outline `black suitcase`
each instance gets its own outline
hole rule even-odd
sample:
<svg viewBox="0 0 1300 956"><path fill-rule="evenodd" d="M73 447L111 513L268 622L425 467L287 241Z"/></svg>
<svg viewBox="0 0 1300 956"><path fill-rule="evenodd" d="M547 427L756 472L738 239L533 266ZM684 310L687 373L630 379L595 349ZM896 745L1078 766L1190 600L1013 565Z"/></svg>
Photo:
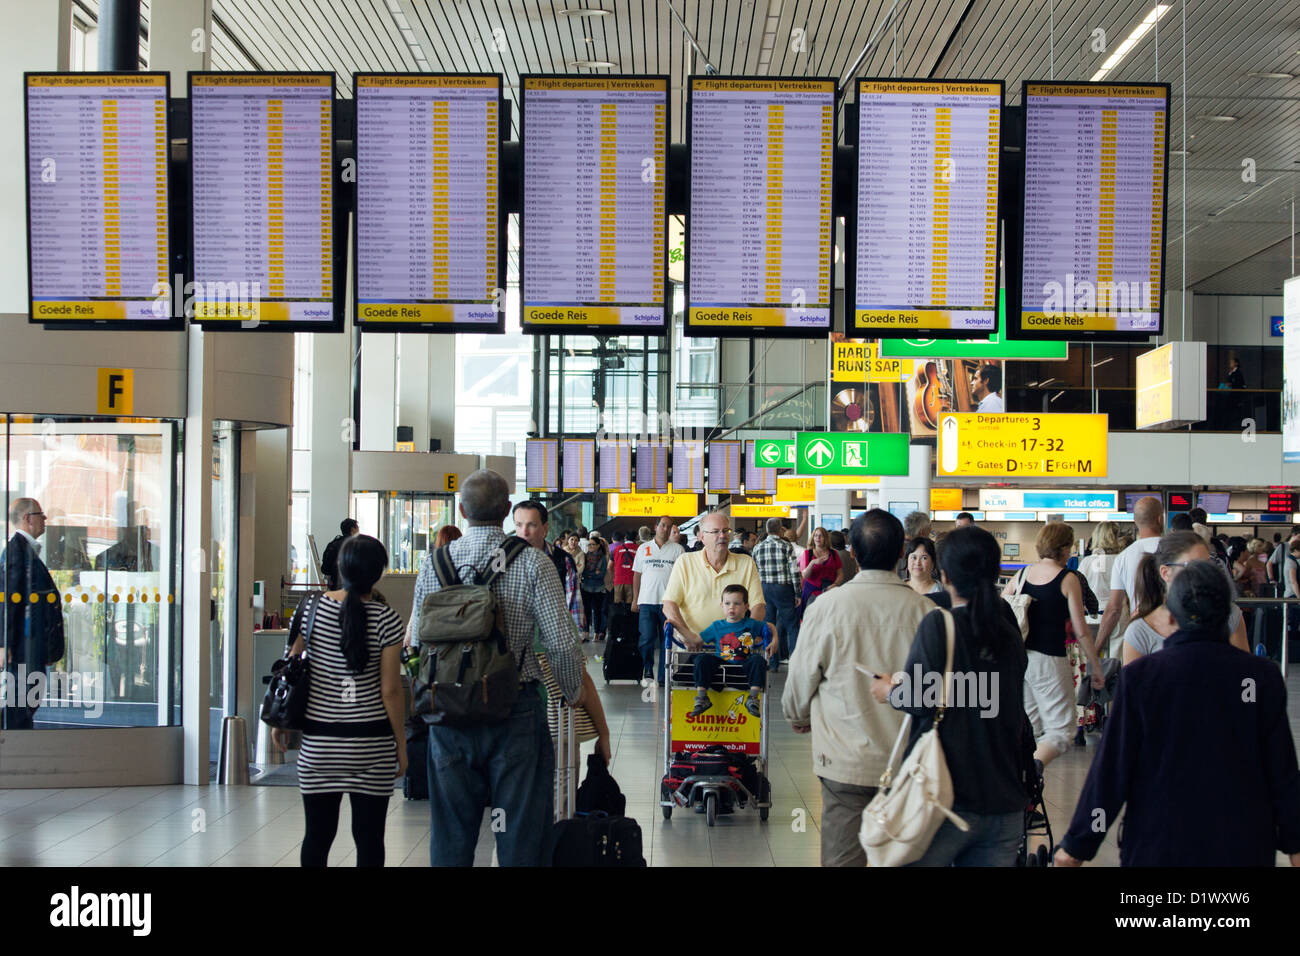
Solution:
<svg viewBox="0 0 1300 956"><path fill-rule="evenodd" d="M638 647L639 639L638 618L631 613L628 605L617 604L611 609L603 657L602 671L606 683L616 680L639 680L645 672Z"/></svg>
<svg viewBox="0 0 1300 956"><path fill-rule="evenodd" d="M408 764L402 786L404 797L409 800L429 800L427 765L429 744L429 727L420 716L408 718L406 725L406 733Z"/></svg>

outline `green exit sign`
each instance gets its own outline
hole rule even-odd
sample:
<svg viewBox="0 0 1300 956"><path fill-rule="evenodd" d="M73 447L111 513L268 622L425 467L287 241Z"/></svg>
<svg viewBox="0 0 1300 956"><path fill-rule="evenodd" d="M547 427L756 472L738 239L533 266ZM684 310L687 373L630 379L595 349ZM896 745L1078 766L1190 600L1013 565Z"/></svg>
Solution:
<svg viewBox="0 0 1300 956"><path fill-rule="evenodd" d="M790 467L795 466L795 441L778 439L756 439L754 449L754 465L761 468Z"/></svg>
<svg viewBox="0 0 1300 956"><path fill-rule="evenodd" d="M909 471L910 435L898 433L855 433L799 432L796 438L795 474L805 476L825 475L906 476Z"/></svg>

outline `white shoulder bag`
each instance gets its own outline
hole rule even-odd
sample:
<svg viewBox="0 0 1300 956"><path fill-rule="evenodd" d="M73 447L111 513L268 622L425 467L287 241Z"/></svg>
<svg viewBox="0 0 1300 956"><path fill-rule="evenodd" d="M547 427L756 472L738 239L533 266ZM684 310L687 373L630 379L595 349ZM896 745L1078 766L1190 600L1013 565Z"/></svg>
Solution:
<svg viewBox="0 0 1300 956"><path fill-rule="evenodd" d="M1027 640L1030 633L1029 608L1034 599L1031 595L1026 595L1023 591L1026 581L1027 567L1020 572L1018 584L1014 593L1007 601L1013 612L1023 640Z"/></svg>
<svg viewBox="0 0 1300 956"><path fill-rule="evenodd" d="M893 749L878 792L863 812L860 840L867 854L869 865L875 867L903 866L921 858L928 849L935 835L946 818L965 833L970 826L952 811L953 789L938 731L944 715L952 669L955 639L954 622L950 611L942 610L945 622L947 653L940 703L932 727L921 736L894 778L898 757L909 735L912 717L907 714Z"/></svg>

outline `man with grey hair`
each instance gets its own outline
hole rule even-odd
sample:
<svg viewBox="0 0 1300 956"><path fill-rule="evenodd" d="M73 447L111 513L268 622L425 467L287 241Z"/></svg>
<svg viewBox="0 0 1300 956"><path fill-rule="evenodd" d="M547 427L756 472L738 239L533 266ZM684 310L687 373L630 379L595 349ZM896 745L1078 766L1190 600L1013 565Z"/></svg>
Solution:
<svg viewBox="0 0 1300 956"><path fill-rule="evenodd" d="M41 690L28 690L33 675L44 675L46 668L63 657L65 646L63 608L55 583L40 556L40 545L37 540L46 530L46 517L38 501L28 497L19 497L10 504L9 523L16 529L0 559L5 589L3 596L5 603L0 644L0 667L10 685L16 706L5 706L11 694L0 694L0 706L4 707L3 728L9 730L32 729L35 713L41 702Z"/></svg>
<svg viewBox="0 0 1300 956"><path fill-rule="evenodd" d="M642 544L648 542L654 538L654 533L650 527L642 525L638 530L637 535L638 542Z"/></svg>
<svg viewBox="0 0 1300 956"><path fill-rule="evenodd" d="M529 547L518 554L492 586L499 602L508 644L521 668L520 694L509 719L502 723L454 727L432 724L429 737L430 861L432 866L472 866L485 807L502 810L505 826L496 831L497 854L501 866L542 866L553 818L554 753L538 685L544 676L532 647L535 627L565 701L578 706L587 705L581 648L554 565L540 549ZM504 558L502 525L511 509L506 481L494 472L479 469L466 478L460 488L460 512L470 525L464 536L446 546L462 582L472 582L477 572ZM410 630L413 645L417 645L419 612L426 596L440 589L431 551L425 555L416 584Z"/></svg>
<svg viewBox="0 0 1300 956"><path fill-rule="evenodd" d="M749 595L750 609L749 616L758 621L764 621L766 607L756 566L752 557L728 551L729 526L726 515L715 512L706 515L699 521L699 532L704 547L698 552L689 552L675 562L662 599L663 612L689 650L697 651L704 645L699 633L720 616L720 604L723 590L727 585L738 584L744 587Z"/></svg>

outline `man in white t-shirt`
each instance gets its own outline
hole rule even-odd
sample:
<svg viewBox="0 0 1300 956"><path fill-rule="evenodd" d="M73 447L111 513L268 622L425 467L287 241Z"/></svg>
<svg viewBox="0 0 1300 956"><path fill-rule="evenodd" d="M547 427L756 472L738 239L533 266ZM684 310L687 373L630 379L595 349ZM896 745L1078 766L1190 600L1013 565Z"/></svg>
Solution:
<svg viewBox="0 0 1300 956"><path fill-rule="evenodd" d="M1004 413L1004 403L1000 394L1002 387L1002 371L1000 367L990 364L984 364L977 373L973 385L973 395L979 402L977 413Z"/></svg>
<svg viewBox="0 0 1300 956"><path fill-rule="evenodd" d="M1137 568L1142 557L1156 551L1163 531L1164 512L1160 497L1148 496L1138 500L1134 507L1134 520L1138 530L1138 538L1118 555L1111 570L1110 594L1098 629L1096 647L1106 650L1110 636L1122 636L1136 603L1135 595Z"/></svg>
<svg viewBox="0 0 1300 956"><path fill-rule="evenodd" d="M673 525L669 517L661 517L656 524L653 540L638 544L633 565L632 612L638 614L640 640L638 645L643 661L643 687L657 675L654 665L656 648L662 648L664 630L666 620L662 606L662 597L669 580L674 563L684 552L683 546L668 541ZM662 649L659 654L657 680L660 687L664 682L664 662Z"/></svg>

